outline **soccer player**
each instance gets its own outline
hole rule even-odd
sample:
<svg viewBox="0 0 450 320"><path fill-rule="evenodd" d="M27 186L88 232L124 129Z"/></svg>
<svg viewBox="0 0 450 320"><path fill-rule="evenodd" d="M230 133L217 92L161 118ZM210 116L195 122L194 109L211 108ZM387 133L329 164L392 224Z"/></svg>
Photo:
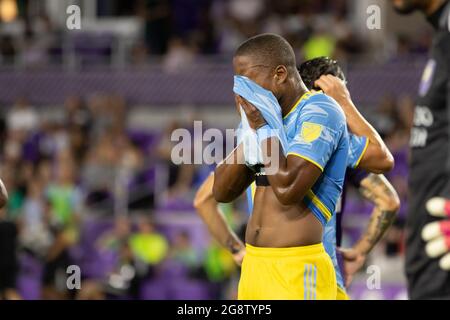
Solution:
<svg viewBox="0 0 450 320"><path fill-rule="evenodd" d="M405 267L408 284L408 291L410 299L450 299L450 272L441 269L438 260L428 256L425 249L425 243L421 236L422 230L428 223L436 221L436 217L429 215L426 209L426 202L434 197L450 198L450 143L449 139L450 89L450 2L445 0L392 0L393 5L397 12L407 14L417 10L423 13L428 21L434 27L434 35L429 60L425 68L419 88L419 95L416 106L410 142L411 152L411 160L409 186L409 210L406 222L406 256Z"/></svg>
<svg viewBox="0 0 450 320"><path fill-rule="evenodd" d="M381 238L394 219L399 207L399 200L396 192L384 176L367 172L359 168L365 167L367 171L376 172L390 169L392 165L392 157L381 139L354 136L350 140L350 149L348 166L355 169L348 169L346 181L358 187L363 195L375 205L369 224L365 232L354 247L343 252L344 264L342 272L338 263L339 251L336 256L336 245L340 247L341 239L341 223L345 194L342 199L341 204L336 210L336 218L328 222L325 228L324 242L329 242L326 246L327 251L333 258L337 279L338 290L337 299L348 299L345 288L344 275L347 280L347 285L351 280L353 274L357 272L364 263L366 256ZM245 247L233 232L228 227L218 208L218 204L214 199L212 193L212 187L214 176L210 175L197 192L194 202L194 206L216 240L229 249L236 261L239 265L245 252ZM301 76L308 89L318 89L314 83L323 75L332 75L342 80L330 78L336 82L334 91L327 89L330 93L337 97L341 95L348 97L340 103L344 105L352 103L349 95L344 95L346 88L344 83L345 77L342 71L335 61L325 57L321 57L304 62L299 69ZM252 206L252 188L248 189L247 195L250 209ZM356 127L369 125L365 120ZM375 131L372 137L379 136ZM374 130L371 126L369 130Z"/></svg>
<svg viewBox="0 0 450 320"><path fill-rule="evenodd" d="M334 213L336 204L341 193L345 174L348 151L348 134L344 113L335 101L322 93L310 94L304 85L296 68L295 56L292 48L284 38L271 34L264 34L250 38L238 47L233 60L235 74L245 76L274 94L280 104L289 147L285 156L276 135L261 142L265 170L275 170L275 174L260 175L255 179L255 172L245 165L242 144L235 149L215 170L213 193L217 202L232 202L255 180L257 185L254 200L253 211L248 223L246 233L246 253L243 260L238 291L238 299L336 299L336 277L331 259L325 251L322 242L323 227ZM244 109L250 125L258 134L268 127L260 112L242 97L236 96L237 103Z"/></svg>

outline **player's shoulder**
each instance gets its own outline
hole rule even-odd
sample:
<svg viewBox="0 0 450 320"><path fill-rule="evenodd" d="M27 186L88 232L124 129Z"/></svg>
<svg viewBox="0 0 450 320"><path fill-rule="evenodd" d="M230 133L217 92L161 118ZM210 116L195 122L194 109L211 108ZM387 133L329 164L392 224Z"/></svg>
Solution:
<svg viewBox="0 0 450 320"><path fill-rule="evenodd" d="M312 115L325 118L329 121L340 123L346 123L345 115L341 108L335 100L329 96L320 91L311 94L305 101L303 106L300 111L302 115Z"/></svg>

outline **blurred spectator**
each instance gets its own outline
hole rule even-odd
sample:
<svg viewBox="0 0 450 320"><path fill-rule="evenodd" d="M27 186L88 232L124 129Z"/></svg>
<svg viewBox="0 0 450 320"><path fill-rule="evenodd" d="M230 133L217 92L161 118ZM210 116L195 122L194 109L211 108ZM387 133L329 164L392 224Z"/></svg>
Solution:
<svg viewBox="0 0 450 320"><path fill-rule="evenodd" d="M205 252L203 263L203 267L205 271L207 280L212 283L215 284L218 289L215 294L214 299L222 299L222 289L227 281L228 281L235 271L237 267L229 251L221 246L215 242L212 242L208 247Z"/></svg>
<svg viewBox="0 0 450 320"><path fill-rule="evenodd" d="M66 284L66 273L68 266L72 264L73 261L69 253L69 249L73 244L74 240L72 236L58 225L51 225L50 229L52 236L52 242L47 252L44 262L44 268L42 276L42 285L43 285L41 298L46 300L63 299L67 299L71 296ZM51 206L47 206L48 210Z"/></svg>
<svg viewBox="0 0 450 320"><path fill-rule="evenodd" d="M264 0L230 0L228 6L230 15L235 19L240 22L245 23L251 23L257 20L262 14L264 10L264 4L265 6Z"/></svg>
<svg viewBox="0 0 450 320"><path fill-rule="evenodd" d="M310 37L306 42L303 47L304 60L309 60L317 57L326 56L332 56L334 51L335 43L334 38L325 30L327 30L325 26L320 26L322 27L318 27L317 32Z"/></svg>
<svg viewBox="0 0 450 320"><path fill-rule="evenodd" d="M138 224L138 231L132 234L129 241L131 250L133 254L139 261L143 262L149 266L152 266L161 263L168 253L168 242L164 236L156 231L154 224L147 218L141 217Z"/></svg>
<svg viewBox="0 0 450 320"><path fill-rule="evenodd" d="M38 128L39 123L39 119L37 114L33 107L29 103L26 98L20 97L16 102L12 109L8 112L7 117L7 126L9 130L14 131L21 131L28 133Z"/></svg>
<svg viewBox="0 0 450 320"><path fill-rule="evenodd" d="M122 245L128 243L131 232L131 227L129 219L125 216L120 216L115 219L114 225L114 229L102 235L97 241L97 245L100 250L107 250L118 251Z"/></svg>
<svg viewBox="0 0 450 320"><path fill-rule="evenodd" d="M100 294L96 291L116 296L124 296L130 289L132 280L135 278L136 273L133 256L129 246L129 241L131 234L131 225L128 217L122 215L115 218L113 230L106 232L97 239L96 246L100 252L108 252L113 253L116 257L114 265L112 267L112 272L108 274L103 284L94 285L91 280L89 291L82 294L84 297L91 296L95 292L96 296Z"/></svg>
<svg viewBox="0 0 450 320"><path fill-rule="evenodd" d="M130 285L130 292L133 297L138 298L140 292L142 283L146 278L153 277L156 271L155 268L165 259L168 254L169 246L168 242L164 236L156 231L154 224L146 217L141 217L138 223L138 230L131 235L127 246L122 248L124 255L128 255L133 257L134 269L136 273Z"/></svg>
<svg viewBox="0 0 450 320"><path fill-rule="evenodd" d="M157 154L160 160L165 163L168 171L168 182L167 184L168 190L167 194L168 198L179 197L185 194L190 188L194 178L195 168L193 164L181 164L179 165L175 164L172 158L172 148L175 144L171 140L171 136L173 131L180 128L180 124L175 121L168 125L166 129L157 149ZM191 145L190 141L185 141L182 143L186 143L186 149L190 149L187 145ZM192 156L191 150L187 150ZM183 155L175 155L179 157Z"/></svg>
<svg viewBox="0 0 450 320"><path fill-rule="evenodd" d="M132 47L130 55L130 62L134 65L143 65L147 63L148 61L148 56L149 52L145 44L141 42L138 42Z"/></svg>
<svg viewBox="0 0 450 320"><path fill-rule="evenodd" d="M185 44L183 40L179 38L172 38L169 43L169 47L168 52L164 60L164 67L167 72L172 73L177 71L181 71L186 68L190 67L193 61L194 57L194 49Z"/></svg>
<svg viewBox="0 0 450 320"><path fill-rule="evenodd" d="M192 245L190 237L188 231L182 231L177 233L171 247L171 258L185 266L191 271L195 269L199 266L199 258L195 249Z"/></svg>
<svg viewBox="0 0 450 320"><path fill-rule="evenodd" d="M47 188L45 193L48 203L46 215L49 215L50 225L53 241L47 253L44 266L43 281L44 286L42 296L45 299L62 299L69 298L71 292L68 291L65 281L67 267L73 262L68 249L73 246L78 240L79 234L78 224L80 219L82 199L80 191L76 185L75 180L74 162L69 151L58 154L57 158L56 175L56 180L51 183Z"/></svg>
<svg viewBox="0 0 450 320"><path fill-rule="evenodd" d="M65 100L66 115L65 124L69 131L69 138L71 147L74 152L75 158L78 164L83 159L88 148L88 143L93 119L91 111L85 106L81 98L77 96L70 96Z"/></svg>
<svg viewBox="0 0 450 320"><path fill-rule="evenodd" d="M171 12L168 0L139 0L137 13L145 22L145 38L150 54L161 55L167 51L167 46L170 34L170 14Z"/></svg>
<svg viewBox="0 0 450 320"><path fill-rule="evenodd" d="M43 157L51 158L60 153L66 151L70 147L69 142L69 133L63 123L59 123L55 121L45 121L41 126L41 130L39 138L39 151Z"/></svg>
<svg viewBox="0 0 450 320"><path fill-rule="evenodd" d="M13 37L9 35L2 35L4 36L0 36L0 64L5 65L11 65L15 63L16 49L14 43Z"/></svg>
<svg viewBox="0 0 450 320"><path fill-rule="evenodd" d="M60 41L59 34L48 15L44 12L40 12L40 13L31 17L26 17L24 20L24 35L20 42L20 47L21 53L20 60L25 67L38 68L49 64L50 60L51 47L58 46L57 42Z"/></svg>
<svg viewBox="0 0 450 320"><path fill-rule="evenodd" d="M20 241L22 246L40 258L44 258L48 250L52 243L53 239L49 229L49 208L43 196L43 186L38 179L33 179L28 182L27 189L27 194L23 206L22 213L20 217L21 226Z"/></svg>
<svg viewBox="0 0 450 320"><path fill-rule="evenodd" d="M382 100L379 106L377 111L377 115L375 119L376 123L375 124L376 128L384 135L390 134L394 129L397 121L396 102L395 96L391 95L387 95L383 97L382 96Z"/></svg>
<svg viewBox="0 0 450 320"><path fill-rule="evenodd" d="M114 142L110 134L104 134L91 144L85 159L81 174L84 187L88 193L87 204L98 209L105 210L111 212L113 205L112 203L113 187L115 183L116 172L118 161L118 149L114 147Z"/></svg>
<svg viewBox="0 0 450 320"><path fill-rule="evenodd" d="M384 41L384 45L372 46L370 40L359 37L359 31L354 24L354 6L349 1L309 0L300 1L288 0L279 1L257 0L136 0L126 2L97 0L96 18L113 17L118 18L134 16L141 23L131 42L117 34L112 35L110 42L106 37L98 37L99 41L103 39L111 44L101 47L97 41L83 43L75 61L70 48L77 47L75 38L67 40L65 28L59 29L57 24L43 6L26 6L20 18L25 27L21 35L0 34L0 61L4 66L16 63L26 66L39 67L55 61L72 66L84 61L83 56L93 63L102 64L106 59L95 59L96 55L113 55L112 63L128 60L134 64L140 64L154 61L146 56L159 56L168 54L175 56L206 54L231 54L238 44L245 39L258 33L269 32L279 33L287 38L293 45L296 52L302 51L307 59L323 55L332 56L342 61L370 52L372 58L383 56L390 41ZM395 33L388 35L394 44L392 55L402 57L412 54L424 54L430 40L429 32L422 32L413 40L408 40L403 36L398 37ZM173 38L184 43L184 48L173 44ZM128 52L124 55L122 50L115 49L122 46ZM184 64L172 62L171 66L184 66ZM168 61L187 60L173 57Z"/></svg>
<svg viewBox="0 0 450 320"><path fill-rule="evenodd" d="M26 189L25 185L20 181L19 174L20 165L15 163L7 162L2 163L2 176L5 185L8 191L9 197L8 202L6 208L7 214L9 218L14 220L20 215L23 204L25 199Z"/></svg>
<svg viewBox="0 0 450 320"><path fill-rule="evenodd" d="M46 191L46 196L51 206L52 218L54 223L65 228L71 228L77 221L81 213L82 197L80 189L76 186L74 162L69 152L65 153L60 153L57 165L56 180L49 185Z"/></svg>

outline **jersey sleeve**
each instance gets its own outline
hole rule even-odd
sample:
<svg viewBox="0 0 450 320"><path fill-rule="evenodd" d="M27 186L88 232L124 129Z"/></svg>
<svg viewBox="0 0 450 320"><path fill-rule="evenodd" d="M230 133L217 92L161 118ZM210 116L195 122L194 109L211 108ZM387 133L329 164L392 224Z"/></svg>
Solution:
<svg viewBox="0 0 450 320"><path fill-rule="evenodd" d="M369 140L364 136L358 136L353 134L349 134L349 149L348 162L347 167L352 168L357 168L368 146Z"/></svg>
<svg viewBox="0 0 450 320"><path fill-rule="evenodd" d="M326 165L330 159L337 147L344 129L345 129L345 121L344 116L340 117L335 110L331 111L330 108L321 107L320 103L313 103L304 107L300 113L297 119L295 135L290 142L287 155L295 155L313 163L323 171Z"/></svg>

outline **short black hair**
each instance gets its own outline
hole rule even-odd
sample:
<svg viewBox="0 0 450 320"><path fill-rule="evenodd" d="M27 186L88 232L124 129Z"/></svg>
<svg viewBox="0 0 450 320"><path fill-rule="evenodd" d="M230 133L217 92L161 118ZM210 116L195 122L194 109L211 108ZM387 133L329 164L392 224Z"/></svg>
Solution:
<svg viewBox="0 0 450 320"><path fill-rule="evenodd" d="M293 68L295 71L296 65L296 60L294 50L287 40L277 34L265 33L250 38L241 44L237 49L234 56L251 56L255 58L257 62L275 67L282 64L288 68Z"/></svg>
<svg viewBox="0 0 450 320"><path fill-rule="evenodd" d="M306 86L309 90L315 89L316 90L321 90L314 85L315 81L319 79L323 75L327 75L329 74L337 77L346 82L346 79L342 69L336 61L328 57L319 57L304 62L299 66L298 70L303 81Z"/></svg>

